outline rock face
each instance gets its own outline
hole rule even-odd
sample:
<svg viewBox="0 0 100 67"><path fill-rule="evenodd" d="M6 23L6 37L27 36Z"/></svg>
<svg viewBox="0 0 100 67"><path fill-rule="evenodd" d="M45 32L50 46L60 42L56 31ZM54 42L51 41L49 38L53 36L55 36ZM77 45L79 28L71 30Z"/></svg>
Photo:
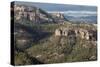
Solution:
<svg viewBox="0 0 100 67"><path fill-rule="evenodd" d="M56 29L55 34L55 36L67 36L68 34L68 30L66 28L62 28L60 29Z"/></svg>
<svg viewBox="0 0 100 67"><path fill-rule="evenodd" d="M58 23L62 22L61 23L65 21L66 19L63 14L59 13L55 13L51 14L53 13L48 13L41 9L34 6L30 7L32 6L18 5L14 5L14 16L15 20L21 20L26 19L35 23L49 23L47 22L52 23L56 23L54 22Z"/></svg>
<svg viewBox="0 0 100 67"><path fill-rule="evenodd" d="M15 16L14 14L15 20L21 20L19 19L23 20L21 19L26 19L35 23L39 23L48 22L53 22L52 16L51 18L49 15L49 14L39 8L35 7L26 6L20 5L15 5L14 8L14 12Z"/></svg>
<svg viewBox="0 0 100 67"><path fill-rule="evenodd" d="M55 32L55 36L61 36L63 34L61 32L63 31L59 29L56 29Z"/></svg>
<svg viewBox="0 0 100 67"><path fill-rule="evenodd" d="M57 22L61 23L65 21L67 21L67 20L64 16L63 14L59 13L50 13L55 20Z"/></svg>
<svg viewBox="0 0 100 67"><path fill-rule="evenodd" d="M80 35L81 38L83 39L87 39L88 41L89 37L89 33L88 30L83 29L79 29L78 31Z"/></svg>
<svg viewBox="0 0 100 67"><path fill-rule="evenodd" d="M68 36L73 35L77 37L80 37L82 39L91 40L95 40L96 42L97 38L97 31L92 30L80 29L72 29L62 28L60 29L56 29L55 34L55 36Z"/></svg>

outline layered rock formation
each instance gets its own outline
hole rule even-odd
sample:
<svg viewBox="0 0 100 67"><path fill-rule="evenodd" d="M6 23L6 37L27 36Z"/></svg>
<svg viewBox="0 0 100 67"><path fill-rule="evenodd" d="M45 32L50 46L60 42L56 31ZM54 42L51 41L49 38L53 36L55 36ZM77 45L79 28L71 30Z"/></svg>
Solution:
<svg viewBox="0 0 100 67"><path fill-rule="evenodd" d="M96 42L97 38L97 31L96 30L92 30L80 29L82 28L78 29L73 29L63 28L59 28L61 29L56 29L55 32L55 36L66 36L75 35L73 36L80 37L82 39L91 40L95 40Z"/></svg>
<svg viewBox="0 0 100 67"><path fill-rule="evenodd" d="M41 10L40 8L27 6L19 5L15 5L14 8L14 12L15 16L14 14L15 20L26 19L35 23L49 22L53 22L53 19L49 16L48 15L45 11Z"/></svg>
<svg viewBox="0 0 100 67"><path fill-rule="evenodd" d="M66 19L63 14L59 13L53 13L53 14L45 12L45 11L41 9L34 6L30 7L32 6L19 5L15 5L14 8L14 16L15 20L21 20L25 19L31 21L35 23L49 23L47 22L51 23L55 23L53 22L57 23L66 21Z"/></svg>

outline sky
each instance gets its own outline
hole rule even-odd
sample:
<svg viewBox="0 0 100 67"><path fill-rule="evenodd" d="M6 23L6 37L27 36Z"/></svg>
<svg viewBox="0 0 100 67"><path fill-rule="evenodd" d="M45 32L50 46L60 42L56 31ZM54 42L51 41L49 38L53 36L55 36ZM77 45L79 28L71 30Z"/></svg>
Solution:
<svg viewBox="0 0 100 67"><path fill-rule="evenodd" d="M81 5L77 5L69 4L71 5L67 4L60 4L54 3L56 4L52 3L47 3L33 2L21 2L18 1L14 3L17 4L18 4L31 6L35 6L42 9L46 11L70 11L68 10L77 11L97 11L97 7L95 6L84 5L83 7L83 5L79 6Z"/></svg>
<svg viewBox="0 0 100 67"><path fill-rule="evenodd" d="M39 2L50 3L54 3L67 4L73 4L86 5L90 5L97 6L99 2L99 0L15 0L16 1L22 1L35 2ZM14 1L12 0L10 0L12 1Z"/></svg>

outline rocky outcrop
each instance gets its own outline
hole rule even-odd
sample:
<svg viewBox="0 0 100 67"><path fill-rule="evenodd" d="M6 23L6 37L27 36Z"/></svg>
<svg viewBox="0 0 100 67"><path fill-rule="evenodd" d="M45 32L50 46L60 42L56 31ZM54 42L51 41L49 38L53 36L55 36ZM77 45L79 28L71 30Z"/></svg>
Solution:
<svg viewBox="0 0 100 67"><path fill-rule="evenodd" d="M15 20L21 20L26 19L35 23L43 23L47 22L45 23L49 22L53 22L53 20L51 16L47 13L41 9L34 6L33 7L29 6L17 5L15 5L14 8L14 14Z"/></svg>
<svg viewBox="0 0 100 67"><path fill-rule="evenodd" d="M62 34L62 30L58 29L56 29L55 32L55 36L61 36Z"/></svg>
<svg viewBox="0 0 100 67"><path fill-rule="evenodd" d="M50 13L55 20L56 22L61 23L65 21L69 21L65 18L64 14L60 13Z"/></svg>
<svg viewBox="0 0 100 67"><path fill-rule="evenodd" d="M37 7L34 6L30 7L32 6L18 5L14 5L14 16L15 20L21 20L26 19L35 23L49 23L47 22L52 23L61 23L65 21L67 21L67 20L64 16L63 14L59 13L48 13L41 9Z"/></svg>
<svg viewBox="0 0 100 67"><path fill-rule="evenodd" d="M68 29L66 28L59 28L61 29L56 29L55 34L55 36L67 36L68 34Z"/></svg>
<svg viewBox="0 0 100 67"><path fill-rule="evenodd" d="M61 29L56 29L55 34L55 36L68 36L73 35L77 37L80 37L82 39L91 40L95 40L96 42L97 38L97 31L93 30L89 30L83 29L79 28L81 29L71 29L63 28L59 28Z"/></svg>

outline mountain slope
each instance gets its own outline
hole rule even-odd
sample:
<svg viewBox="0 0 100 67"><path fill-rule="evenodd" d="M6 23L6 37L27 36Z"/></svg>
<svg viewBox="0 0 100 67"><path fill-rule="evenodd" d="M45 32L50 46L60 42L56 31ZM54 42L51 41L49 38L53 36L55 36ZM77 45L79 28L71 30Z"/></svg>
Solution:
<svg viewBox="0 0 100 67"><path fill-rule="evenodd" d="M64 21L67 19L63 16L65 15L57 14L54 15L57 17L53 17L55 16L48 13L41 9L34 6L33 7L22 5L15 5L14 9L15 7L14 11L15 15L14 16L16 21L19 22L19 21L23 22L24 20L27 21L31 21L33 23L41 23L39 24L44 23L59 23L62 19ZM59 16L58 17L58 15L59 15ZM58 18L58 19L57 20L57 18ZM25 22L24 21L24 23L25 23Z"/></svg>

